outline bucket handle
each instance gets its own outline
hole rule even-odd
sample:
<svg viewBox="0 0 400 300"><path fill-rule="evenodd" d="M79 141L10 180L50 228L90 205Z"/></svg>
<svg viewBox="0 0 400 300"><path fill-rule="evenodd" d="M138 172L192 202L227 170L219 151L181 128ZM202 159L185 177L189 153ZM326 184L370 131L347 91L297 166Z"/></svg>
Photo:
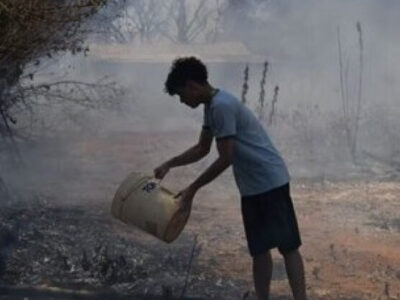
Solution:
<svg viewBox="0 0 400 300"><path fill-rule="evenodd" d="M162 186L161 185L162 180L163 182L163 177L162 179L158 179L153 176L151 176L151 178L146 182L151 183L152 183L156 184L158 188L172 195L174 195L173 193Z"/></svg>
<svg viewBox="0 0 400 300"><path fill-rule="evenodd" d="M160 188L161 188L161 183L163 179L158 179L153 176L150 177L149 175L150 178L147 181L147 183L153 183Z"/></svg>
<svg viewBox="0 0 400 300"><path fill-rule="evenodd" d="M153 182L160 186L163 179L158 179L153 176L147 181L149 182Z"/></svg>

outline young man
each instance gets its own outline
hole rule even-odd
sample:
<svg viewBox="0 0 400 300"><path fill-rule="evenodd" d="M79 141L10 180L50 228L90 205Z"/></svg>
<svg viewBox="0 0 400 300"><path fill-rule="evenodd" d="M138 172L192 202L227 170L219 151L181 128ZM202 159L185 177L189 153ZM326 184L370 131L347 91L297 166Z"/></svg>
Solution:
<svg viewBox="0 0 400 300"><path fill-rule="evenodd" d="M249 251L253 259L253 276L256 293L259 300L269 300L269 290L272 272L272 261L270 249L277 247L284 258L286 269L293 295L296 300L302 300L307 299L306 294L303 261L298 249L301 245L301 241L296 218L289 190L289 174L282 158L271 142L266 132L253 113L236 98L225 91L216 89L209 84L207 70L203 63L195 57L184 57L174 61L165 84L165 90L170 95L178 95L181 102L194 109L204 103L204 122L198 143L186 151L162 164L154 170L155 178L162 179L171 168L185 165L198 161L209 153L213 138L215 137L219 156L206 171L201 174L194 182L180 192L176 197L181 197L182 209L190 209L195 195L200 188L213 180L232 164L234 176L241 195L242 214Z"/></svg>

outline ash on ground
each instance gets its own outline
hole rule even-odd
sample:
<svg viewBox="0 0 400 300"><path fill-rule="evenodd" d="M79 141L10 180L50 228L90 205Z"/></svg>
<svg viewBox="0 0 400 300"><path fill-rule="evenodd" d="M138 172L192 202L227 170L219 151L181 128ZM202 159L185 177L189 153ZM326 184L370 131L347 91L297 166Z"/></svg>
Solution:
<svg viewBox="0 0 400 300"><path fill-rule="evenodd" d="M0 299L23 299L27 296L35 296L35 299L75 299L80 295L85 299L108 296L106 298L153 299L214 299L239 299L244 287L227 279L217 277L212 272L212 266L207 270L196 264L196 257L201 253L201 244L195 241L194 236L184 233L172 244L168 245L133 228L125 225L114 219L100 208L96 209L85 207L55 206L44 204L39 201L33 201L29 205L21 203L3 208L1 215L1 242L0 278L1 288ZM182 298L183 293L188 296Z"/></svg>

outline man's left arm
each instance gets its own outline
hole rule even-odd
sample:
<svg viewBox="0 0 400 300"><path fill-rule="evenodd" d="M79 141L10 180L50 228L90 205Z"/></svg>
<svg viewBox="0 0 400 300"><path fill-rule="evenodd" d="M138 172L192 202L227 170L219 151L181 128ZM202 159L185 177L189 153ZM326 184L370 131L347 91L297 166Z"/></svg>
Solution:
<svg viewBox="0 0 400 300"><path fill-rule="evenodd" d="M192 201L195 194L200 188L214 180L217 177L231 165L233 160L233 151L234 141L233 137L226 137L222 138L217 138L216 142L219 155L217 159L188 187L176 195L175 197L181 197L182 205L187 208L191 206Z"/></svg>

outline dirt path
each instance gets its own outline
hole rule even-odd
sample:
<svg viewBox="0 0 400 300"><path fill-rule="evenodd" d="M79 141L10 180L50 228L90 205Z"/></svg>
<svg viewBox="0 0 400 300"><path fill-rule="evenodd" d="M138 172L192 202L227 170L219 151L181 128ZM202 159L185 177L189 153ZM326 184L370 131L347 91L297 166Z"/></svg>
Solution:
<svg viewBox="0 0 400 300"><path fill-rule="evenodd" d="M315 297L330 299L346 298L351 299L377 299L381 296L400 300L400 198L400 186L398 182L369 182L367 183L342 183L308 184L294 183L291 187L303 241L302 252L304 257L309 291ZM241 221L238 199L225 198L210 200L211 193L198 199L195 211L187 229L200 232L204 244L201 264L212 266L219 275L244 280L250 287L251 283L250 262L247 252ZM275 249L273 254L276 262L271 291L277 295L288 295L289 291L281 257Z"/></svg>

